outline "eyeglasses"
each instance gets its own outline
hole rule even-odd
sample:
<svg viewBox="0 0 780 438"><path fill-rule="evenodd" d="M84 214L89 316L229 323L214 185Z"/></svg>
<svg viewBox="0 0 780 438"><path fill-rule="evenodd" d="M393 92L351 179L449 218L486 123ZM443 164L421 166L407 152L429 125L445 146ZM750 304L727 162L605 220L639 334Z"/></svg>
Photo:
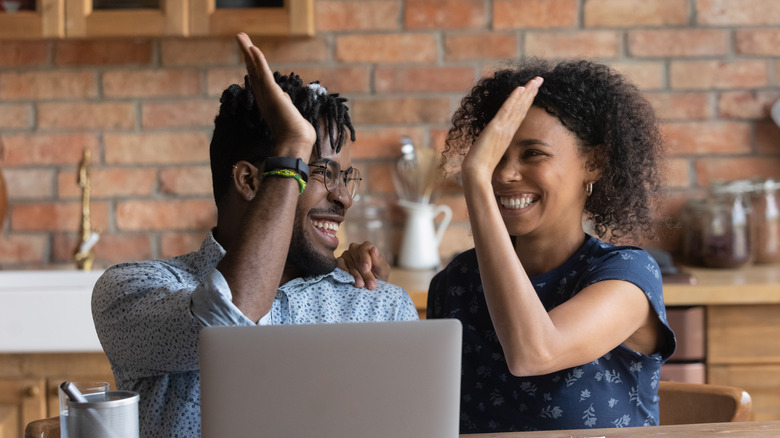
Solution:
<svg viewBox="0 0 780 438"><path fill-rule="evenodd" d="M339 180L343 181L350 198L354 199L358 192L359 186L362 179L359 170L353 167L346 170L341 170L339 163L328 159L324 159L314 163L308 164L311 170L311 175L321 175L327 191L332 194L337 191L339 187ZM344 177L339 178L340 174Z"/></svg>

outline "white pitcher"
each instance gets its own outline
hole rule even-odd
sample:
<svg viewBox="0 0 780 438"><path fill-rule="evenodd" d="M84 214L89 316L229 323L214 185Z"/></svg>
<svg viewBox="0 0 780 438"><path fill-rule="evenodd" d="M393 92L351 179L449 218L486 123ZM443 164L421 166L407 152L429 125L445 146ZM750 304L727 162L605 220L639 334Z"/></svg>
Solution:
<svg viewBox="0 0 780 438"><path fill-rule="evenodd" d="M439 245L446 229L451 221L452 211L448 205L436 205L424 203L416 203L400 199L399 204L404 210L407 216L403 239L401 243L398 261L400 267L412 269L430 269L439 268L441 261L439 255ZM437 229L434 228L434 217L443 213L444 215Z"/></svg>

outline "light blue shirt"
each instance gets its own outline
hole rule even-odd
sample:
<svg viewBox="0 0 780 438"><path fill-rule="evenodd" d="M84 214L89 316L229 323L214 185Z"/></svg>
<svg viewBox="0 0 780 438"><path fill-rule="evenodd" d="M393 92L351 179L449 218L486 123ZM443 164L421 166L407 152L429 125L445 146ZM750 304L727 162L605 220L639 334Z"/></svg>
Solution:
<svg viewBox="0 0 780 438"><path fill-rule="evenodd" d="M120 264L108 269L96 283L92 298L92 312L98 336L110 362L119 389L137 391L141 397L139 407L142 437L200 437L200 379L198 363L198 338L200 327L218 325L257 325L245 316L232 302L232 295L226 280L216 268L225 252L210 232L198 251L169 259ZM258 324L299 324L410 320L418 319L416 308L408 295L402 288L380 281L376 290L371 291L354 287L354 278L344 271L337 269L330 273L315 277L297 278L281 286L278 290L270 311Z"/></svg>

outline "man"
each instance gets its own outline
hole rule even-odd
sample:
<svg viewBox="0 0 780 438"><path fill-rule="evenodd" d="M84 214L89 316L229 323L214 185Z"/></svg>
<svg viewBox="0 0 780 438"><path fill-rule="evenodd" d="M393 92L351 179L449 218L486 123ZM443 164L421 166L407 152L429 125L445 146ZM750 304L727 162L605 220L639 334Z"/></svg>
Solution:
<svg viewBox="0 0 780 438"><path fill-rule="evenodd" d="M205 325L253 325L404 320L417 318L415 307L403 289L375 280L369 272L364 280L377 290L357 289L353 276L339 269L333 253L338 244L335 233L354 197L361 175L351 164L349 139L354 141L354 131L343 98L328 93L318 82L304 86L299 77L272 74L263 55L243 33L238 38L249 72L246 88L234 84L223 93L210 150L214 194L218 209L217 224L198 251L170 259L123 264L111 268L98 280L93 293L93 316L100 341L110 361L119 388L140 392L141 437L200 436L200 380L198 366L198 332Z"/></svg>

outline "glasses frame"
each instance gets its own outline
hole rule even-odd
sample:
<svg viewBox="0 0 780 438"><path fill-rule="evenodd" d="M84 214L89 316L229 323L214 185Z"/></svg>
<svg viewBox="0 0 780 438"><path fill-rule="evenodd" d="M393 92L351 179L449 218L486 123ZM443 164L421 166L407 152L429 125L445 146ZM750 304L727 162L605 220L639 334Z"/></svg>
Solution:
<svg viewBox="0 0 780 438"><path fill-rule="evenodd" d="M323 178L323 182L328 193L333 193L337 192L341 183L343 183L348 195L353 199L357 196L362 178L359 169L352 167L346 170L342 170L338 162L328 159L322 159L312 163L308 163L309 169L324 169L320 172L309 171L311 175L320 174ZM331 166L332 175L339 175L336 177L328 178L328 166ZM341 174L344 178L340 178Z"/></svg>

